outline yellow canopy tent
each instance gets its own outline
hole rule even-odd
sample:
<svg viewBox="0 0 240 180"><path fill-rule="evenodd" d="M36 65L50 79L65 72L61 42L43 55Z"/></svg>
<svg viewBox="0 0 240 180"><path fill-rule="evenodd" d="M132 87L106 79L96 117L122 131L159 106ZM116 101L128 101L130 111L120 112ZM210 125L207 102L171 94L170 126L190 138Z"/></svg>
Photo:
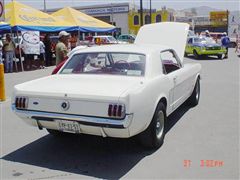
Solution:
<svg viewBox="0 0 240 180"><path fill-rule="evenodd" d="M114 26L109 24L95 18L91 16L85 14L79 11L69 7L68 7L61 9L51 15L57 18L68 22L72 24L71 25L76 27L78 29L75 29L75 30L83 32L110 32L115 30L117 28Z"/></svg>
<svg viewBox="0 0 240 180"><path fill-rule="evenodd" d="M57 18L26 5L20 3L16 1L13 1L5 5L5 18L6 22L8 22L14 31L31 30L33 30L45 32L52 32L66 30L66 31L70 31L75 27L72 27L70 23L57 19Z"/></svg>

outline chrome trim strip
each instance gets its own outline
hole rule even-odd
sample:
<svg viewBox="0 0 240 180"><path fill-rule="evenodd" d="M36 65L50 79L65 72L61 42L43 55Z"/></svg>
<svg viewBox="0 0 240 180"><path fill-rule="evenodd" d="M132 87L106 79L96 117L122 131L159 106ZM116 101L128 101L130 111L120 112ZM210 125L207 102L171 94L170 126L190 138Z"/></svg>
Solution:
<svg viewBox="0 0 240 180"><path fill-rule="evenodd" d="M16 113L22 116L39 121L44 121L44 118L46 118L45 122L46 121L53 121L58 119L65 120L70 120L77 121L80 123L88 125L99 126L121 128L128 128L133 118L133 114L130 114L126 115L124 119L120 120L112 119L101 117L93 117L89 116L75 115L61 114L55 113L43 112L27 110L20 110L15 108L14 103L12 106L12 110Z"/></svg>

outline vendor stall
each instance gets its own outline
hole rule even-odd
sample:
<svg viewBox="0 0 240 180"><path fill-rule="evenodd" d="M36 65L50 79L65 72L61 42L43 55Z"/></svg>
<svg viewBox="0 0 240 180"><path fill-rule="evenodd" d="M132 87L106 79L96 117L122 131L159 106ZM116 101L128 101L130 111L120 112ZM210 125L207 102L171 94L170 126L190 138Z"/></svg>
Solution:
<svg viewBox="0 0 240 180"><path fill-rule="evenodd" d="M68 7L61 9L58 11L52 14L52 15L60 20L66 21L72 24L70 25L74 27L75 27L75 31L88 32L110 32L115 31L116 27L114 26L97 19L91 16L85 14L79 11L69 7Z"/></svg>
<svg viewBox="0 0 240 180"><path fill-rule="evenodd" d="M23 4L16 1L13 1L5 5L5 18L6 22L8 22L12 28L13 31L30 31L51 32L55 32L64 30L66 31L70 31L74 29L70 23L57 19L57 18L50 15L39 10L33 8L29 6Z"/></svg>

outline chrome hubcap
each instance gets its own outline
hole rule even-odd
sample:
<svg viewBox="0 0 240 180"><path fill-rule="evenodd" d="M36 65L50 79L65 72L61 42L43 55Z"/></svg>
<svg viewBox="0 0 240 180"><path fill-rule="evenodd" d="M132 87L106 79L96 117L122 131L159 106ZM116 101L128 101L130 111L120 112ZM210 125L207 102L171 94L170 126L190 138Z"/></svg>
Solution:
<svg viewBox="0 0 240 180"><path fill-rule="evenodd" d="M158 113L156 125L156 135L158 139L161 138L162 134L163 134L164 126L164 113L161 111L158 112Z"/></svg>

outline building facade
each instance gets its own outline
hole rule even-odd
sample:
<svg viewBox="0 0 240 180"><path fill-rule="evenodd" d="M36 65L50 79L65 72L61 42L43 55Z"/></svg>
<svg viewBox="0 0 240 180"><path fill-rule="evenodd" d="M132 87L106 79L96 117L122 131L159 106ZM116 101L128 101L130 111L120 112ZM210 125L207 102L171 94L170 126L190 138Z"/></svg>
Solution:
<svg viewBox="0 0 240 180"><path fill-rule="evenodd" d="M109 4L105 4L88 6L74 7L73 8L82 12L89 15L99 19L103 21L116 26L117 28L117 34L137 34L138 31L140 27L140 15L139 10L135 10L134 6L129 3L113 3ZM174 21L174 20L173 16L164 9L164 10L159 11L153 10L152 13L152 23L159 22L170 21ZM150 23L150 19L149 10L144 10L143 16L144 22L143 24L148 24ZM50 9L47 13L52 13L60 9Z"/></svg>
<svg viewBox="0 0 240 180"><path fill-rule="evenodd" d="M116 26L117 27L117 31L123 33L128 33L129 28L128 25L127 20L128 22L128 16L129 10L130 8L129 3L115 3L113 4L107 4L99 5L84 7L76 7L75 9L79 10L84 13L90 15L103 21Z"/></svg>
<svg viewBox="0 0 240 180"><path fill-rule="evenodd" d="M161 22L172 21L174 21L173 15L167 11L165 10L155 11L157 10L152 10L151 15L151 19L150 17L150 13L148 10L144 10L143 15L143 25L146 24ZM130 10L128 16L128 21L129 33L132 34L137 34L137 33L141 26L140 19L140 12L138 11Z"/></svg>

